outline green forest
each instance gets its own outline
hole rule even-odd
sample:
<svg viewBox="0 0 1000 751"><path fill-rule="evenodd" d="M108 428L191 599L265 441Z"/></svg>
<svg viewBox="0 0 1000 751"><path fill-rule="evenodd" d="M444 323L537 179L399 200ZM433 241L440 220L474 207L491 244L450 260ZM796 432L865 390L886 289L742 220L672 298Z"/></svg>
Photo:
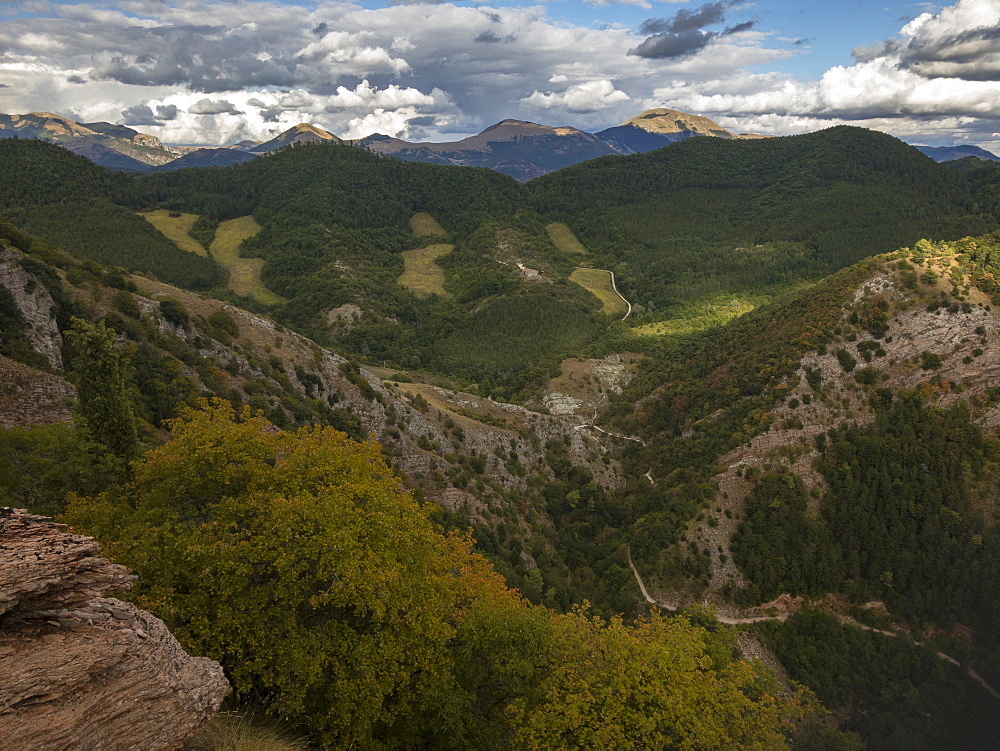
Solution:
<svg viewBox="0 0 1000 751"><path fill-rule="evenodd" d="M188 650L221 661L235 689L231 702L282 718L313 745L334 748L607 748L986 749L995 741L995 700L971 675L1000 686L1000 536L996 528L1000 442L982 418L1000 399L995 387L966 400L965 385L940 376L948 353L916 352L905 362L889 362L890 326L916 310L950 323L1000 307L1000 174L995 166L940 165L884 134L843 127L802 136L754 141L694 138L648 154L592 160L523 184L491 171L395 161L341 143L306 144L235 166L138 175L111 173L53 145L22 139L0 139L0 242L17 250L13 261L51 295L67 378L75 387L72 424L0 428L0 502L55 516L98 538L107 554L140 576L128 597L161 617ZM634 357L622 392L600 390L606 409L571 418L591 465L572 451L570 437L541 438L528 423L373 388L361 366L405 386L453 388L546 413L538 396L565 360L621 353ZM774 427L795 428L798 408L831 396L834 388L802 359L828 355L859 407L836 406L822 431L738 476L748 489L744 505L726 519L719 504L723 457ZM727 627L698 605L672 613L645 605L637 582L699 604L712 587L712 553L730 556L746 580L721 590L722 604L742 612L785 594L812 602L787 618ZM261 225L239 253L264 260L259 280L282 301L270 304L236 294L209 250L220 222L246 217ZM427 247L409 226L414 214L430 214L450 250L436 259L447 295L419 295L401 284L404 251ZM0 356L53 375L53 367L31 347L31 327L10 292L0 285ZM568 277L579 266L612 271L635 313L623 322L600 313L601 301ZM207 255L180 250L138 213L157 209L198 215L190 231ZM729 298L758 306L724 324L639 332ZM338 371L372 407L354 411L315 374L320 345L349 358ZM415 451L432 458L426 478L407 475L399 435L431 420L448 428L441 442L413 432ZM465 441L475 424L501 426L532 446L528 457L502 439L482 450ZM692 529L724 519L735 531L728 551L695 541ZM745 639L757 639L777 657L789 680L739 656ZM973 365L996 346L995 332L982 325L960 343ZM260 346L249 346L235 305L274 327ZM545 229L555 221L567 224L587 253L560 250ZM297 360L282 349L292 331L309 337L311 350ZM449 510L425 500L444 488L472 500ZM891 368L918 370L916 388L889 388ZM896 296L856 292L874 276L891 281ZM386 423L380 446L364 421L381 410ZM807 485L795 460L808 454L815 479Z"/></svg>
<svg viewBox="0 0 1000 751"><path fill-rule="evenodd" d="M586 247L590 265L615 271L620 289L636 309L635 325L683 316L693 303L757 294L773 298L869 256L929 237L946 239L982 233L996 227L997 194L991 174L939 165L890 136L856 128L841 127L802 136L754 141L694 138L648 154L590 160L522 185L489 169L460 169L388 159L342 144L309 144L236 166L132 176L107 171L50 143L10 138L0 143L0 166L14 178L0 190L0 215L83 258L214 294L263 312L261 304L226 290L225 271L209 259L181 252L134 212L158 209L196 214L199 241L207 245L216 222L252 214L264 230L244 244L243 255L264 258L263 283L289 301L266 310L281 323L357 357L404 368L427 368L465 384L523 397L553 372L553 357L570 342L578 349L593 341L612 345L620 332L602 315L521 355L532 358L516 376L490 322L501 312L479 315L483 301L538 291L511 268L509 254L544 269L558 285L573 269L573 258L553 245L544 227L553 221L567 222ZM455 250L439 259L452 300L421 299L398 285L403 251L420 246L407 224L415 213L430 213L448 233ZM544 316L543 336L579 314L593 299L569 284L544 303L533 293L505 322L538 331L538 315ZM345 304L359 304L367 313L348 333L331 329L323 315ZM463 327L463 336L442 347L437 333Z"/></svg>

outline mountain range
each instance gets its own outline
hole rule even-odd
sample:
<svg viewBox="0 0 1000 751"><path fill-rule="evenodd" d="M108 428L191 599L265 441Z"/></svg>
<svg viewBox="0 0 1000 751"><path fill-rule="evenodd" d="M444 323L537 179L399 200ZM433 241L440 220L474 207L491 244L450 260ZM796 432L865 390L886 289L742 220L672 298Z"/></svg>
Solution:
<svg viewBox="0 0 1000 751"><path fill-rule="evenodd" d="M592 134L572 127L556 127L512 119L503 120L476 135L454 142L410 142L389 136L377 134L349 142L378 154L410 161L456 166L488 167L523 182L596 157L649 152L697 135L729 139L765 138L754 134L734 134L706 117L656 107L613 127ZM22 115L0 115L0 138L11 137L34 138L58 143L102 166L122 171L172 171L189 167L229 166L242 163L289 145L318 141L342 141L335 134L303 122L264 142L245 141L226 147L165 146L156 138L128 127L102 122L82 123L51 113L39 112ZM989 160L1000 159L984 149L969 144L950 147L917 147L921 152L940 162L972 157Z"/></svg>

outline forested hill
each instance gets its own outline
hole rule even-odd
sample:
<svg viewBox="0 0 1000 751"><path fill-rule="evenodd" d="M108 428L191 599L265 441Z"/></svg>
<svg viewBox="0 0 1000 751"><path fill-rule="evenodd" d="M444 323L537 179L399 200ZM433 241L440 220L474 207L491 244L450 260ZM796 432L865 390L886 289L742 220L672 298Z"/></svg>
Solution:
<svg viewBox="0 0 1000 751"><path fill-rule="evenodd" d="M906 144L886 134L853 127L842 126L801 136L745 141L695 137L649 154L593 160L535 180L530 186L537 211L563 218L607 264L618 264L619 282L638 302L662 307L731 288L741 275L748 286L780 283L796 276L821 276L871 255L912 243L922 237L956 238L993 229L997 220L979 204L984 185L973 188L968 177L934 162Z"/></svg>
<svg viewBox="0 0 1000 751"><path fill-rule="evenodd" d="M195 289L210 289L224 279L221 270L210 260L181 250L122 203L135 183L131 177L101 167L56 145L30 139L0 139L0 216L23 229L72 252L80 258L141 273L147 272L178 285Z"/></svg>
<svg viewBox="0 0 1000 751"><path fill-rule="evenodd" d="M648 154L592 160L523 185L490 170L395 161L338 143L303 144L241 165L138 176L115 175L47 143L0 141L0 170L17 177L0 189L0 212L14 223L78 255L263 309L282 322L345 352L402 367L418 365L508 397L541 386L557 359L601 339L611 322L596 297L571 279L575 266L613 270L637 324L673 318L686 306L734 301L744 309L868 256L930 237L955 238L995 228L996 174L943 167L891 136L856 128L841 127L802 136L760 140L692 138ZM220 221L252 217L259 231L230 252L256 258L261 294L235 299L211 250L206 258L181 250L136 213L156 209L190 216L207 251ZM404 285L404 253L425 250L426 270L438 280L425 290ZM545 227L565 221L582 242L582 255L555 244ZM413 234L408 223L417 214L430 214L444 234L433 239ZM331 326L328 316L346 305L359 307L359 320L348 331ZM534 283L518 272L519 264L542 272ZM531 348L511 347L507 338L524 335Z"/></svg>
<svg viewBox="0 0 1000 751"><path fill-rule="evenodd" d="M186 170L136 178L121 200L139 208L156 205L190 211L221 220L256 212L262 222L290 217L364 228L389 227L405 230L409 216L418 211L440 214L447 230L469 230L485 217L511 214L525 204L523 190L514 180L484 168L456 168L392 160L345 144L321 142L296 145L255 161L230 168Z"/></svg>
<svg viewBox="0 0 1000 751"><path fill-rule="evenodd" d="M918 150L885 133L849 126L839 126L805 135L743 141L728 139L689 139L649 154L592 160L534 180L531 186L541 210L566 212L570 216L687 189L731 190L736 189L767 189L772 196L804 195L840 183L906 188L932 200L958 201L962 193L960 183Z"/></svg>

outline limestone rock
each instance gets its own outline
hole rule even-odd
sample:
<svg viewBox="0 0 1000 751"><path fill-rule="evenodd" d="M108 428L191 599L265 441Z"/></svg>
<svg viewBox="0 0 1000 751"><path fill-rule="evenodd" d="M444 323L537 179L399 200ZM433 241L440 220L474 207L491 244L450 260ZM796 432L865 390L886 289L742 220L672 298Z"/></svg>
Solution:
<svg viewBox="0 0 1000 751"><path fill-rule="evenodd" d="M189 657L159 619L129 603L100 596L129 586L134 577L123 567L97 556L98 547L92 538L68 533L61 526L19 510L0 508L0 737L3 748L32 749L176 749L216 712L229 687L219 665L209 659Z"/></svg>
<svg viewBox="0 0 1000 751"><path fill-rule="evenodd" d="M63 365L61 351L62 339L52 313L54 302L47 289L32 275L19 265L20 252L0 246L0 284L8 290L27 325L25 333L34 350L45 357L53 369L61 370Z"/></svg>
<svg viewBox="0 0 1000 751"><path fill-rule="evenodd" d="M72 415L67 405L70 399L75 397L75 389L64 377L44 372L0 355L0 427L8 427L72 422Z"/></svg>

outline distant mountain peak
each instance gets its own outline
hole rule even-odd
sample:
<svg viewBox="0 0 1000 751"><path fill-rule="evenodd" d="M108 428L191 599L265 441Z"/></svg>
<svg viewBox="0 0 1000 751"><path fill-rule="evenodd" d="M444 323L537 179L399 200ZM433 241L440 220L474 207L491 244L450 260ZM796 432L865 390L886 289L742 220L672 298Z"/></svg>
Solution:
<svg viewBox="0 0 1000 751"><path fill-rule="evenodd" d="M667 108L655 108L646 111L624 122L622 126L631 126L656 134L690 133L727 138L732 138L733 134L707 117L687 113Z"/></svg>
<svg viewBox="0 0 1000 751"><path fill-rule="evenodd" d="M971 157L985 161L1000 161L1000 157L993 153L975 145L969 144L956 144L952 146L939 147L915 146L919 151L939 162L946 162Z"/></svg>
<svg viewBox="0 0 1000 751"><path fill-rule="evenodd" d="M340 140L333 134L325 130L306 122L301 122L284 133L288 133L293 131L300 134L303 133L309 133L315 135L324 140Z"/></svg>
<svg viewBox="0 0 1000 751"><path fill-rule="evenodd" d="M340 138L325 130L309 123L302 122L286 130L268 141L248 149L249 153L262 153L274 151L289 145L297 143L322 141L341 142Z"/></svg>
<svg viewBox="0 0 1000 751"><path fill-rule="evenodd" d="M484 130L471 139L481 139L489 134L489 140L509 140L521 136L546 136L551 135L564 136L584 133L576 128L564 126L558 127L543 125L537 123L508 118Z"/></svg>
<svg viewBox="0 0 1000 751"><path fill-rule="evenodd" d="M66 117L50 112L33 112L25 114L0 114L0 137L14 136L22 138L33 138L58 143L98 164L114 169L142 171L153 165L159 165L174 160L176 153L162 144L153 136L140 133L128 127L104 122L80 123Z"/></svg>

